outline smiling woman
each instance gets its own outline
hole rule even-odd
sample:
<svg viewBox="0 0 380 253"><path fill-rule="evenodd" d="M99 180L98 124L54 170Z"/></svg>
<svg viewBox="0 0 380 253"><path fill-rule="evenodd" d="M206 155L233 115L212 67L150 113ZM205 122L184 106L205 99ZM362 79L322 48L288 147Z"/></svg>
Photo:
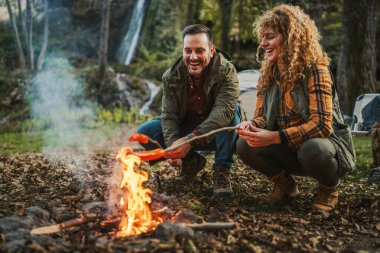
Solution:
<svg viewBox="0 0 380 253"><path fill-rule="evenodd" d="M343 121L335 88L332 82L329 70L330 59L323 50L319 41L321 37L313 20L298 7L282 4L270 10L260 17L255 25L255 31L260 41L260 47L258 51L258 60L262 63L258 85L256 109L252 119L241 124L238 133L240 137L237 143L237 153L245 163L267 176L274 184L273 192L265 200L271 204L281 202L287 197L295 197L299 193L297 184L292 175L308 176L317 180L319 184L318 192L311 207L325 211L331 211L336 205L338 201L338 189L341 178L355 167L355 154L350 133ZM260 51L264 51L264 58L260 59Z"/></svg>

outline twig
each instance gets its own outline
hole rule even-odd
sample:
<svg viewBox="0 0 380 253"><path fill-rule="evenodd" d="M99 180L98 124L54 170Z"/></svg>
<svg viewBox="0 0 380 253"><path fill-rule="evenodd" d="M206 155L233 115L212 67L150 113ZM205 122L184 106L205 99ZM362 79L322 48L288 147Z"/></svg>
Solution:
<svg viewBox="0 0 380 253"><path fill-rule="evenodd" d="M69 220L58 224L42 227L32 229L30 233L33 235L46 234L54 233L59 232L64 229L84 224L89 222L94 221L98 218L95 214L88 214L79 218Z"/></svg>
<svg viewBox="0 0 380 253"><path fill-rule="evenodd" d="M161 213L169 209L166 205L165 207L164 207L160 209L151 211L151 213Z"/></svg>
<svg viewBox="0 0 380 253"><path fill-rule="evenodd" d="M149 142L150 142L156 145L157 147L162 148L163 148L160 144L160 143L150 138L149 137Z"/></svg>
<svg viewBox="0 0 380 253"><path fill-rule="evenodd" d="M234 126L230 127L225 127L214 130L202 135L194 136L193 138L189 139L184 142L173 145L165 149L165 152L170 151L177 148L181 146L197 140L207 137L216 133L224 131L228 131L235 130L239 128L239 126Z"/></svg>
<svg viewBox="0 0 380 253"><path fill-rule="evenodd" d="M206 223L194 224L184 224L184 226L188 227L194 230L215 230L226 229L230 229L235 228L236 224L232 222L232 223L225 222L220 223L204 222Z"/></svg>

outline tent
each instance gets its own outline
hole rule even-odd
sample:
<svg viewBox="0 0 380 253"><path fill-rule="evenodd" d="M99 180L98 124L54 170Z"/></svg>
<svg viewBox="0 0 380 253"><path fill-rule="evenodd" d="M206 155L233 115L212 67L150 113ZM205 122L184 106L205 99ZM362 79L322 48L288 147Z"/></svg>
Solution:
<svg viewBox="0 0 380 253"><path fill-rule="evenodd" d="M371 130L372 126L376 121L380 121L380 96L379 92L374 94L363 94L359 96L356 101L353 114L353 118L351 128L355 131L367 131Z"/></svg>

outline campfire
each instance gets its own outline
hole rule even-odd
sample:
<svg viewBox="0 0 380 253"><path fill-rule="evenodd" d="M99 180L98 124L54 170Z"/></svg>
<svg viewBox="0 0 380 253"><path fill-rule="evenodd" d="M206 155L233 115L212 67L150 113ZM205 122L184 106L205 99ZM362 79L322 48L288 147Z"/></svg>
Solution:
<svg viewBox="0 0 380 253"><path fill-rule="evenodd" d="M143 184L148 181L148 172L136 169L141 163L141 159L137 156L133 154L133 150L128 147L121 149L116 158L122 168L122 179L120 185L120 187L123 192L119 203L122 211L122 215L117 236L122 237L133 235L138 235L155 229L158 224L162 222L162 218L158 217L153 217L149 207L151 200L150 193L151 195L151 189L145 188Z"/></svg>

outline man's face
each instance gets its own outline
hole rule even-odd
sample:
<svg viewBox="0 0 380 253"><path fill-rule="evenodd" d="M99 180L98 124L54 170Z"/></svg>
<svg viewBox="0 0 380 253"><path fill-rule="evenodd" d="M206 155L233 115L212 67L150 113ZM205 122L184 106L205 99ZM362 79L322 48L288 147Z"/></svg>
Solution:
<svg viewBox="0 0 380 253"><path fill-rule="evenodd" d="M210 46L208 38L205 33L201 33L197 34L189 34L184 37L183 44L183 60L190 74L195 77L199 77L204 69L207 67L210 61L214 54L215 50L215 46L213 45Z"/></svg>

